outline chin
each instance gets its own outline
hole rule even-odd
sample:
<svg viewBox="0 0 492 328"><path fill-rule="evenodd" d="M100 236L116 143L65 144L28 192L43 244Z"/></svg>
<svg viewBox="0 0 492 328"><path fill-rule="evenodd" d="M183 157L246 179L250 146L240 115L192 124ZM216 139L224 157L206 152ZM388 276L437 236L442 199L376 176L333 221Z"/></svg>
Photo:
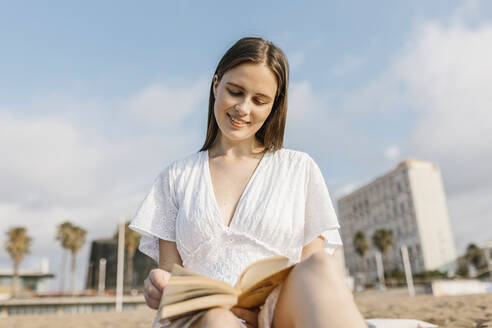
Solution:
<svg viewBox="0 0 492 328"><path fill-rule="evenodd" d="M251 138L251 136L239 136L235 135L225 134L222 133L223 137L224 137L231 140L236 141L240 141L247 140Z"/></svg>
<svg viewBox="0 0 492 328"><path fill-rule="evenodd" d="M251 133L247 133L246 135L245 131L230 131L230 130L225 133L223 132L225 131L221 130L221 135L226 138L234 141L238 141L247 140L253 137L255 133L249 134Z"/></svg>

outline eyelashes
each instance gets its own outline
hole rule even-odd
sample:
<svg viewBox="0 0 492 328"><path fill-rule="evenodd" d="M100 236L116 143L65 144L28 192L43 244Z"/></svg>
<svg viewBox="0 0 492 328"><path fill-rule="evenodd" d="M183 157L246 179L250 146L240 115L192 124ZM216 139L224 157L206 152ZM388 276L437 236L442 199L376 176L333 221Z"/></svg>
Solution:
<svg viewBox="0 0 492 328"><path fill-rule="evenodd" d="M241 92L234 92L229 89L226 90L233 96L239 96L243 93ZM256 103L260 105L266 105L267 103L261 101L255 100Z"/></svg>
<svg viewBox="0 0 492 328"><path fill-rule="evenodd" d="M228 89L228 91L231 95L236 96L242 95L241 94L241 92L232 92L232 91Z"/></svg>

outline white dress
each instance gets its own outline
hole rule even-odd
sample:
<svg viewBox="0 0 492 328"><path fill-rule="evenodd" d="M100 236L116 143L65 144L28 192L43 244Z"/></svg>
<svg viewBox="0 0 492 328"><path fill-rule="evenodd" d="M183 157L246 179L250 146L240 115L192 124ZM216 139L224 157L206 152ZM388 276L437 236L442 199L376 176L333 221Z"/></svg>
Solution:
<svg viewBox="0 0 492 328"><path fill-rule="evenodd" d="M251 263L270 256L281 255L288 257L293 264L300 261L303 247L320 235L325 238L325 251L332 253L342 242L338 231L339 225L326 185L319 167L308 154L300 151L283 148L273 152L266 152L253 173L238 202L229 227L224 224L214 194L209 168L208 151L201 151L171 163L159 174L132 221L129 227L142 235L139 250L159 262L158 238L175 242L184 267L194 272L227 282L234 286L241 272ZM259 316L260 327L270 327L278 292L278 288L267 301ZM195 315L185 322L175 323L170 327L188 327L200 315Z"/></svg>

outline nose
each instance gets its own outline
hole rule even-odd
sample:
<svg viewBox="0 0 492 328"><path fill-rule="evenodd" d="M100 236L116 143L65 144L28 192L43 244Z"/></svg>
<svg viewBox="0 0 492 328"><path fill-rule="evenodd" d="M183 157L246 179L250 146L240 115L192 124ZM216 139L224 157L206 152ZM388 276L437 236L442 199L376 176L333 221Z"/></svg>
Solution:
<svg viewBox="0 0 492 328"><path fill-rule="evenodd" d="M239 117L244 116L248 114L248 106L246 105L246 101L242 101L242 102L235 105L234 108L237 116Z"/></svg>

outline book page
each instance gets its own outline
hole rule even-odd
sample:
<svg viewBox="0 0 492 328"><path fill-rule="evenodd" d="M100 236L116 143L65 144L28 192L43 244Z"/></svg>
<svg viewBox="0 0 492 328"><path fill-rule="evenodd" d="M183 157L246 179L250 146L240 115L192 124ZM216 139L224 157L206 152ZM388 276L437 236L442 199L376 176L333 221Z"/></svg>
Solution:
<svg viewBox="0 0 492 328"><path fill-rule="evenodd" d="M175 318L185 313L189 313L195 311L214 307L219 306L224 306L228 308L234 306L237 302L237 296L233 295L217 294L219 295L211 295L192 299L181 302L180 303L172 304L162 307L160 311L160 319Z"/></svg>
<svg viewBox="0 0 492 328"><path fill-rule="evenodd" d="M163 299L160 304L163 306L180 302L192 298L216 294L228 294L237 296L240 291L236 289L224 282L208 278L197 276L176 276L171 278L164 290Z"/></svg>
<svg viewBox="0 0 492 328"><path fill-rule="evenodd" d="M241 276L238 282L242 292L239 296L238 301L238 306L248 308L253 308L262 305L272 290L284 281L295 264L288 266L289 261L288 258L282 257L272 257L255 263L248 267Z"/></svg>
<svg viewBox="0 0 492 328"><path fill-rule="evenodd" d="M225 282L197 274L185 269L179 265L175 264L172 271L170 278L162 296L157 316L157 321L168 318L175 318L185 314L200 310L217 306L222 306L231 307L236 304L239 293L238 289L229 285Z"/></svg>
<svg viewBox="0 0 492 328"><path fill-rule="evenodd" d="M246 290L258 282L271 275L287 267L289 263L289 259L287 257L279 256L275 256L258 261L250 265L243 271L238 280L237 287L243 291Z"/></svg>
<svg viewBox="0 0 492 328"><path fill-rule="evenodd" d="M185 269L179 265L175 264L172 271L171 276L165 289L162 297L160 307L189 299L194 295L197 297L214 294L229 294L237 296L239 294L239 290L222 281L199 275Z"/></svg>

